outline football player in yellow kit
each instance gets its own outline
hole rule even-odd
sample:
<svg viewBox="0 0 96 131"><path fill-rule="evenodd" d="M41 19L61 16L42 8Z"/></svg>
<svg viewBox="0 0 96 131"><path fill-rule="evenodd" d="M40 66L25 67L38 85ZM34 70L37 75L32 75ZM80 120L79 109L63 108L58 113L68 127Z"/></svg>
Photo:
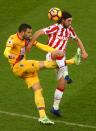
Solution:
<svg viewBox="0 0 96 131"><path fill-rule="evenodd" d="M39 122L40 122L44 124L54 124L54 122L50 120L47 116L45 112L45 107L44 98L42 94L42 90L38 76L38 71L43 68L56 68L57 66L55 61L42 61L30 60L26 60L26 55L25 57L26 49L26 48L29 42L29 38L31 37L32 33L32 29L30 25L26 24L21 24L18 29L18 32L15 34L10 36L8 40L7 41L6 47L4 53L5 57L7 57L9 62L11 66L11 68L14 74L24 79L28 86L28 88L32 88L34 92L35 99L35 103L39 112L39 117L40 115ZM47 46L47 45L42 46L44 45L38 42L35 42L35 44L37 47L49 52L49 51L52 52L56 53L57 56L62 56L62 52L53 49L53 48ZM65 62L68 64L68 63L70 64L74 64L75 60L76 59L72 59L70 63L70 60ZM46 49L45 47L46 46Z"/></svg>
<svg viewBox="0 0 96 131"><path fill-rule="evenodd" d="M28 42L27 40L32 34L32 29L30 25L26 24L21 24L19 27L18 32L15 34L10 36L8 40L7 41L6 47L4 53L5 57L7 57L12 69L12 70L15 74L23 79L24 79L28 86L28 88L32 88L34 92L35 99L35 103L39 112L40 117L39 120L41 123L46 124L54 124L54 122L49 119L46 115L45 110L45 106L44 99L42 93L42 88L41 88L38 76L38 73L37 73L40 68L51 68L53 63L53 67L54 66L54 62L42 61L38 62L40 61L30 60L26 60L25 56L26 46Z"/></svg>

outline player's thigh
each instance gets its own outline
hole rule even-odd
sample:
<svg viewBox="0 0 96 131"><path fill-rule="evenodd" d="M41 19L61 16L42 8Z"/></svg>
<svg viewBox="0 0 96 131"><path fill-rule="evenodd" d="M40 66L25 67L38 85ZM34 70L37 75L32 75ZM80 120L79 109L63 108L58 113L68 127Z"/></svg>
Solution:
<svg viewBox="0 0 96 131"><path fill-rule="evenodd" d="M39 85L40 81L39 80L38 74L39 73L35 72L32 74L28 74L23 77L24 80L28 87L29 88L33 88L35 90L34 88L39 88L40 86L35 87L37 86L34 87L34 85Z"/></svg>
<svg viewBox="0 0 96 131"><path fill-rule="evenodd" d="M57 79L58 80L62 77L66 78L65 77L67 74L68 76L68 69L66 65L64 68L60 68L56 69L56 73Z"/></svg>
<svg viewBox="0 0 96 131"><path fill-rule="evenodd" d="M16 75L21 76L31 73L35 73L34 72L39 70L39 61L31 60L23 60L18 63L13 67L13 71Z"/></svg>
<svg viewBox="0 0 96 131"><path fill-rule="evenodd" d="M22 75L24 66L22 64L22 66L18 63L14 65L13 69L13 73L18 76L21 77Z"/></svg>
<svg viewBox="0 0 96 131"><path fill-rule="evenodd" d="M39 61L33 60L24 60L26 61L22 61L21 60L20 65L24 65L24 69L23 70L25 71L32 72L40 70L39 69Z"/></svg>
<svg viewBox="0 0 96 131"><path fill-rule="evenodd" d="M58 87L63 88L65 87L66 83L65 76L68 75L68 70L67 65L65 68L61 68L56 70L57 78L58 84L57 82Z"/></svg>

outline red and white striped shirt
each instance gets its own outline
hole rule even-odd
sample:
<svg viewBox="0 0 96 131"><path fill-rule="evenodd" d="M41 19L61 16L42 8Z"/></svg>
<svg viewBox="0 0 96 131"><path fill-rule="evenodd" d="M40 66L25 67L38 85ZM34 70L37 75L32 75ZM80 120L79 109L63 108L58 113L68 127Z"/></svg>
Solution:
<svg viewBox="0 0 96 131"><path fill-rule="evenodd" d="M60 24L55 24L53 25L43 29L45 33L45 34L49 36L48 43L48 45L54 48L61 50L65 50L66 48L67 43L70 38L75 39L76 38L76 34L71 27L67 28L65 28Z"/></svg>

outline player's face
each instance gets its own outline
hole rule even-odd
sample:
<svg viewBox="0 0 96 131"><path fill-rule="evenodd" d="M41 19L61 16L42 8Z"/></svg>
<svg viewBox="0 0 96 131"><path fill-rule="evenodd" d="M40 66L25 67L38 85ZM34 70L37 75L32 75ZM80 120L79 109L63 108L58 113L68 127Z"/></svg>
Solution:
<svg viewBox="0 0 96 131"><path fill-rule="evenodd" d="M32 29L27 28L25 32L24 33L23 39L24 38L30 38L32 35Z"/></svg>
<svg viewBox="0 0 96 131"><path fill-rule="evenodd" d="M67 18L69 19L63 20L63 25L67 28L71 26L72 22L72 18Z"/></svg>

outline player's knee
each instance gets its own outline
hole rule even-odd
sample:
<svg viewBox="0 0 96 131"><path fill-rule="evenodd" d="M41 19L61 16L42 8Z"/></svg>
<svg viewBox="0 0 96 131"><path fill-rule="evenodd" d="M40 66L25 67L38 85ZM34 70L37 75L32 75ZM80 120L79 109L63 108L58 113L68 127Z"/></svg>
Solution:
<svg viewBox="0 0 96 131"><path fill-rule="evenodd" d="M33 90L36 91L37 91L41 89L41 86L39 82L37 83L35 83L32 87Z"/></svg>
<svg viewBox="0 0 96 131"><path fill-rule="evenodd" d="M59 51L57 52L58 56L63 57L64 57L64 52L63 51Z"/></svg>
<svg viewBox="0 0 96 131"><path fill-rule="evenodd" d="M51 55L52 59L56 59L64 57L64 52L62 51L57 50L51 53Z"/></svg>
<svg viewBox="0 0 96 131"><path fill-rule="evenodd" d="M44 61L40 61L39 63L39 67L40 69L44 68Z"/></svg>

